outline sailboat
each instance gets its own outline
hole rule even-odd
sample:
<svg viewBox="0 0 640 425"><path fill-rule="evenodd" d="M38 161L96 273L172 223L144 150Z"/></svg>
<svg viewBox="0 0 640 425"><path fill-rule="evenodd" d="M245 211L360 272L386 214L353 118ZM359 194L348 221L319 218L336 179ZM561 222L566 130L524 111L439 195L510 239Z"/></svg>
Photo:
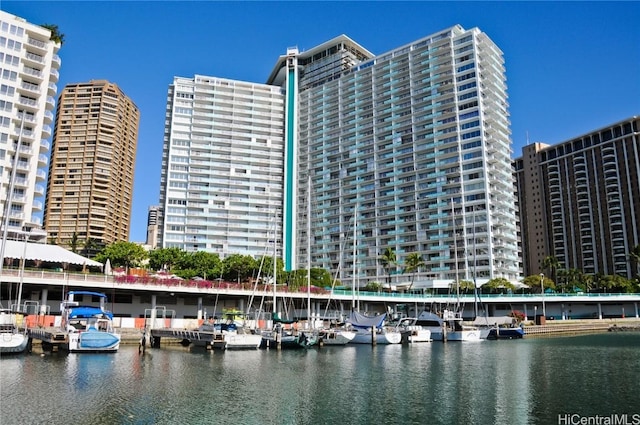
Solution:
<svg viewBox="0 0 640 425"><path fill-rule="evenodd" d="M357 271L356 273L356 264L357 252L356 248L357 214L357 206L354 210L353 241L353 245L352 298L352 311L347 321L351 326L351 329L355 332L355 336L351 342L357 344L399 344L402 339L402 335L397 329L385 326L386 313L379 314L374 316L367 316L359 312L356 307L355 298Z"/></svg>
<svg viewBox="0 0 640 425"><path fill-rule="evenodd" d="M455 275L456 299L455 311L445 309L442 317L445 327L443 338L453 341L476 341L480 340L480 332L476 327L464 325L463 322L462 312L460 306L460 289L458 267L457 244L457 239L455 223L455 215L453 199L452 200L452 216L454 243Z"/></svg>
<svg viewBox="0 0 640 425"><path fill-rule="evenodd" d="M311 332L298 331L295 325L297 325L297 320L289 320L281 318L277 311L277 295L276 291L277 285L277 226L274 226L274 242L273 265L273 290L272 313L271 318L273 325L271 329L267 330L262 330L260 333L262 337L260 348L270 348L272 347L286 349L293 349L306 348L317 344L317 337Z"/></svg>

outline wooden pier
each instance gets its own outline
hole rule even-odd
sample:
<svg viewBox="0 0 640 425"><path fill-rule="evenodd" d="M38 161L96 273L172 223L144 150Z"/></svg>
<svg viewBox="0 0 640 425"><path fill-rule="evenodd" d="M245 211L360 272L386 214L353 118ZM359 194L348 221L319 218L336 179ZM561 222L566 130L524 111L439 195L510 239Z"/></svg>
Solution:
<svg viewBox="0 0 640 425"><path fill-rule="evenodd" d="M27 335L30 340L37 340L41 341L43 348L48 350L57 351L63 345L68 344L68 337L67 333L59 329L51 327L47 327L43 328L31 328L27 329Z"/></svg>
<svg viewBox="0 0 640 425"><path fill-rule="evenodd" d="M190 343L210 349L226 349L226 341L223 334L219 332L175 329L150 329L150 343L152 348L160 348L160 343L162 338L170 338L180 340L185 345L189 345Z"/></svg>

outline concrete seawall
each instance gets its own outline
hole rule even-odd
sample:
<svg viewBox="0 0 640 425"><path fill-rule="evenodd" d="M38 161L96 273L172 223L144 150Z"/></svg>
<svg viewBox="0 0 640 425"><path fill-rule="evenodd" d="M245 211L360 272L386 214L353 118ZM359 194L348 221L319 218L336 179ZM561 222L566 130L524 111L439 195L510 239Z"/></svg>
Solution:
<svg viewBox="0 0 640 425"><path fill-rule="evenodd" d="M612 330L640 331L640 320L633 318L631 319L615 319L593 320L571 320L559 321L552 323L547 322L545 325L534 325L524 326L525 337L551 336L568 335L580 333L599 332L606 332Z"/></svg>

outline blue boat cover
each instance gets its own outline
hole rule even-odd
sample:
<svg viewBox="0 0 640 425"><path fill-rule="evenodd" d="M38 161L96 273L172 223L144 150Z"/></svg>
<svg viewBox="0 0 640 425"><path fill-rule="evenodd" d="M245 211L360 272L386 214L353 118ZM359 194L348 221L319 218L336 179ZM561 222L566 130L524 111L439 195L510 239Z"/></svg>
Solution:
<svg viewBox="0 0 640 425"><path fill-rule="evenodd" d="M100 317L102 316L110 318L108 319L113 319L113 314L109 312L104 311L98 307L86 306L81 306L72 308L69 314L69 318L80 318Z"/></svg>

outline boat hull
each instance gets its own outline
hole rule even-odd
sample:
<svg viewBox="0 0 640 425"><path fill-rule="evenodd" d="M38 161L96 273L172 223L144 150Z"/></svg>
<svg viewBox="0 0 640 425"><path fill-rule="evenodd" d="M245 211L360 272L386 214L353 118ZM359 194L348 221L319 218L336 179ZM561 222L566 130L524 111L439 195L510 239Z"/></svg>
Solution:
<svg viewBox="0 0 640 425"><path fill-rule="evenodd" d="M17 354L21 353L25 351L28 345L28 340L27 336L21 333L2 333L0 336L0 354Z"/></svg>
<svg viewBox="0 0 640 425"><path fill-rule="evenodd" d="M524 330L520 328L491 328L485 338L493 340L500 339L520 339L524 337Z"/></svg>
<svg viewBox="0 0 640 425"><path fill-rule="evenodd" d="M72 332L68 334L68 341L67 348L69 352L115 352L118 350L121 339L120 335L111 332L93 331L88 331L84 332Z"/></svg>
<svg viewBox="0 0 640 425"><path fill-rule="evenodd" d="M344 331L324 330L319 333L319 338L321 338L323 345L345 345L352 341L355 337L355 333L350 331Z"/></svg>
<svg viewBox="0 0 640 425"><path fill-rule="evenodd" d="M375 343L380 345L389 344L397 344L401 343L402 335L398 332L380 332L375 334ZM358 330L355 335L355 336L350 343L357 344L371 344L373 343L371 331Z"/></svg>
<svg viewBox="0 0 640 425"><path fill-rule="evenodd" d="M262 342L262 336L257 334L248 334L230 333L225 335L226 345L225 349L255 349L259 348Z"/></svg>
<svg viewBox="0 0 640 425"><path fill-rule="evenodd" d="M451 331L447 332L447 341L480 341L480 330L462 330L460 331Z"/></svg>
<svg viewBox="0 0 640 425"><path fill-rule="evenodd" d="M407 342L411 343L415 343L428 342L432 341L431 331L427 329L414 329L406 331L406 338Z"/></svg>

